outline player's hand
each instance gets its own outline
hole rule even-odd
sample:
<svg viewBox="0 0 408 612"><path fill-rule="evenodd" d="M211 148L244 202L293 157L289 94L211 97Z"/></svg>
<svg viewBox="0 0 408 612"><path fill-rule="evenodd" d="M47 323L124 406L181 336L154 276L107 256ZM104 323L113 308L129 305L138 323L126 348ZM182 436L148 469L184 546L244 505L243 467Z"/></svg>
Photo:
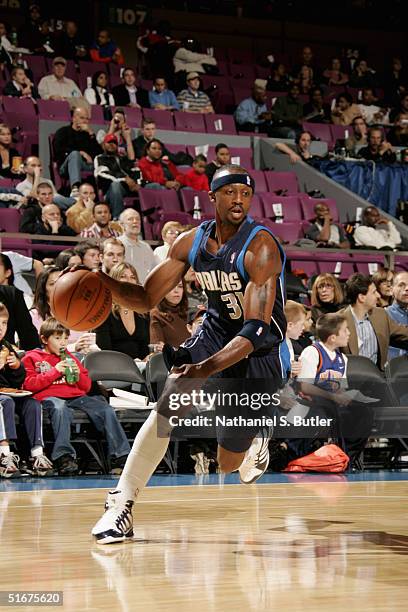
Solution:
<svg viewBox="0 0 408 612"><path fill-rule="evenodd" d="M20 365L20 362L16 355L14 353L10 353L7 358L6 361L7 365L12 369L18 369Z"/></svg>
<svg viewBox="0 0 408 612"><path fill-rule="evenodd" d="M172 368L170 376L172 378L182 379L186 378L195 379L204 379L208 378L210 374L207 370L205 363L197 364L187 364L183 366L175 368Z"/></svg>

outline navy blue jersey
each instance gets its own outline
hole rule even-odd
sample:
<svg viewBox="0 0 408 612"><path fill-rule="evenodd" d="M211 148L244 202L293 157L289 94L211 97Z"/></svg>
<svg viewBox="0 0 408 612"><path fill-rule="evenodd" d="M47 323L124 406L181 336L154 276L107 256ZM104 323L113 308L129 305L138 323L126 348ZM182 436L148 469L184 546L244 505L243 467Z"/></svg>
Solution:
<svg viewBox="0 0 408 612"><path fill-rule="evenodd" d="M316 373L314 384L328 391L338 391L340 387L340 381L344 376L346 365L344 357L339 348L335 350L335 356L332 360L320 342L317 342L312 345L319 352L319 361Z"/></svg>
<svg viewBox="0 0 408 612"><path fill-rule="evenodd" d="M284 341L286 332L286 320L284 314L284 272L285 256L282 249L269 229L254 221L251 217L247 217L240 227L237 233L215 254L211 254L206 248L209 237L215 238L215 220L207 221L201 224L197 230L193 245L189 255L189 261L196 274L199 281L208 298L207 314L202 326L222 337L224 346L242 329L244 321L243 308L243 298L249 278L244 266L244 258L249 245L259 231L266 231L272 236L278 247L282 263L282 272L277 280L276 297L271 319L270 330L263 346L251 355L259 355L266 354L280 345Z"/></svg>

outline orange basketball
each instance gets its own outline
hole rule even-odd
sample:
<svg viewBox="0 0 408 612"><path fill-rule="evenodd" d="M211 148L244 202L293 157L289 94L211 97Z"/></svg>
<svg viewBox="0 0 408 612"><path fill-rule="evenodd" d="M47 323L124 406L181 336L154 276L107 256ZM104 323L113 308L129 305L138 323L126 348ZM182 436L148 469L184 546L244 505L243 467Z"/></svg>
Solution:
<svg viewBox="0 0 408 612"><path fill-rule="evenodd" d="M51 310L56 319L65 326L70 329L78 331L86 331L97 327L105 321L111 312L112 298L109 290L95 273L87 270L78 270L64 274L57 279L51 298Z"/></svg>

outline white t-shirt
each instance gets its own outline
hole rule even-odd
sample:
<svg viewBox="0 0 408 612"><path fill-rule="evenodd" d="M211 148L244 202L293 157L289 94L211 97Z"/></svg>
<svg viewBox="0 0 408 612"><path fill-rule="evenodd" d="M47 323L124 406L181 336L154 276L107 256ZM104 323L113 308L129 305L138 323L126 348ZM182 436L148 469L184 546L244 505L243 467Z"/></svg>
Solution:
<svg viewBox="0 0 408 612"><path fill-rule="evenodd" d="M154 249L154 254L156 262L159 263L163 261L167 258L168 251L169 253L170 245L166 243Z"/></svg>
<svg viewBox="0 0 408 612"><path fill-rule="evenodd" d="M316 348L312 345L305 348L302 352L299 359L302 365L300 373L298 377L299 380L303 379L309 382L314 381L316 375L319 362L319 354ZM330 359L333 360L337 353L328 349L320 342L322 349L325 350ZM343 356L345 363L345 369L342 378L346 378L347 368L347 356L343 354Z"/></svg>
<svg viewBox="0 0 408 612"><path fill-rule="evenodd" d="M12 264L14 276L14 286L20 290L25 294L33 296L33 292L28 283L24 278L22 274L24 272L31 272L33 269L33 259L25 256L19 253L11 251L3 251L3 253L9 257Z"/></svg>

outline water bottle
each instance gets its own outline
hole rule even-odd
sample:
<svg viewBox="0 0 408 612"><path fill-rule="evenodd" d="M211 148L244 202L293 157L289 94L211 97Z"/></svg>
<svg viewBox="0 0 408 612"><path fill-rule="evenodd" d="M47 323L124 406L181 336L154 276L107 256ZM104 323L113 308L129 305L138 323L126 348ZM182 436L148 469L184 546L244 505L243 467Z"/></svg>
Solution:
<svg viewBox="0 0 408 612"><path fill-rule="evenodd" d="M200 220L201 218L201 211L199 198L198 196L194 196L194 202L193 215L193 219Z"/></svg>
<svg viewBox="0 0 408 612"><path fill-rule="evenodd" d="M11 42L14 47L17 47L18 43L17 32L15 28L13 28L11 32L10 39Z"/></svg>
<svg viewBox="0 0 408 612"><path fill-rule="evenodd" d="M75 385L79 379L79 375L74 367L75 363L74 359L68 356L65 349L60 349L60 357L62 361L66 360L66 366L64 372L64 374L67 384L71 385Z"/></svg>

